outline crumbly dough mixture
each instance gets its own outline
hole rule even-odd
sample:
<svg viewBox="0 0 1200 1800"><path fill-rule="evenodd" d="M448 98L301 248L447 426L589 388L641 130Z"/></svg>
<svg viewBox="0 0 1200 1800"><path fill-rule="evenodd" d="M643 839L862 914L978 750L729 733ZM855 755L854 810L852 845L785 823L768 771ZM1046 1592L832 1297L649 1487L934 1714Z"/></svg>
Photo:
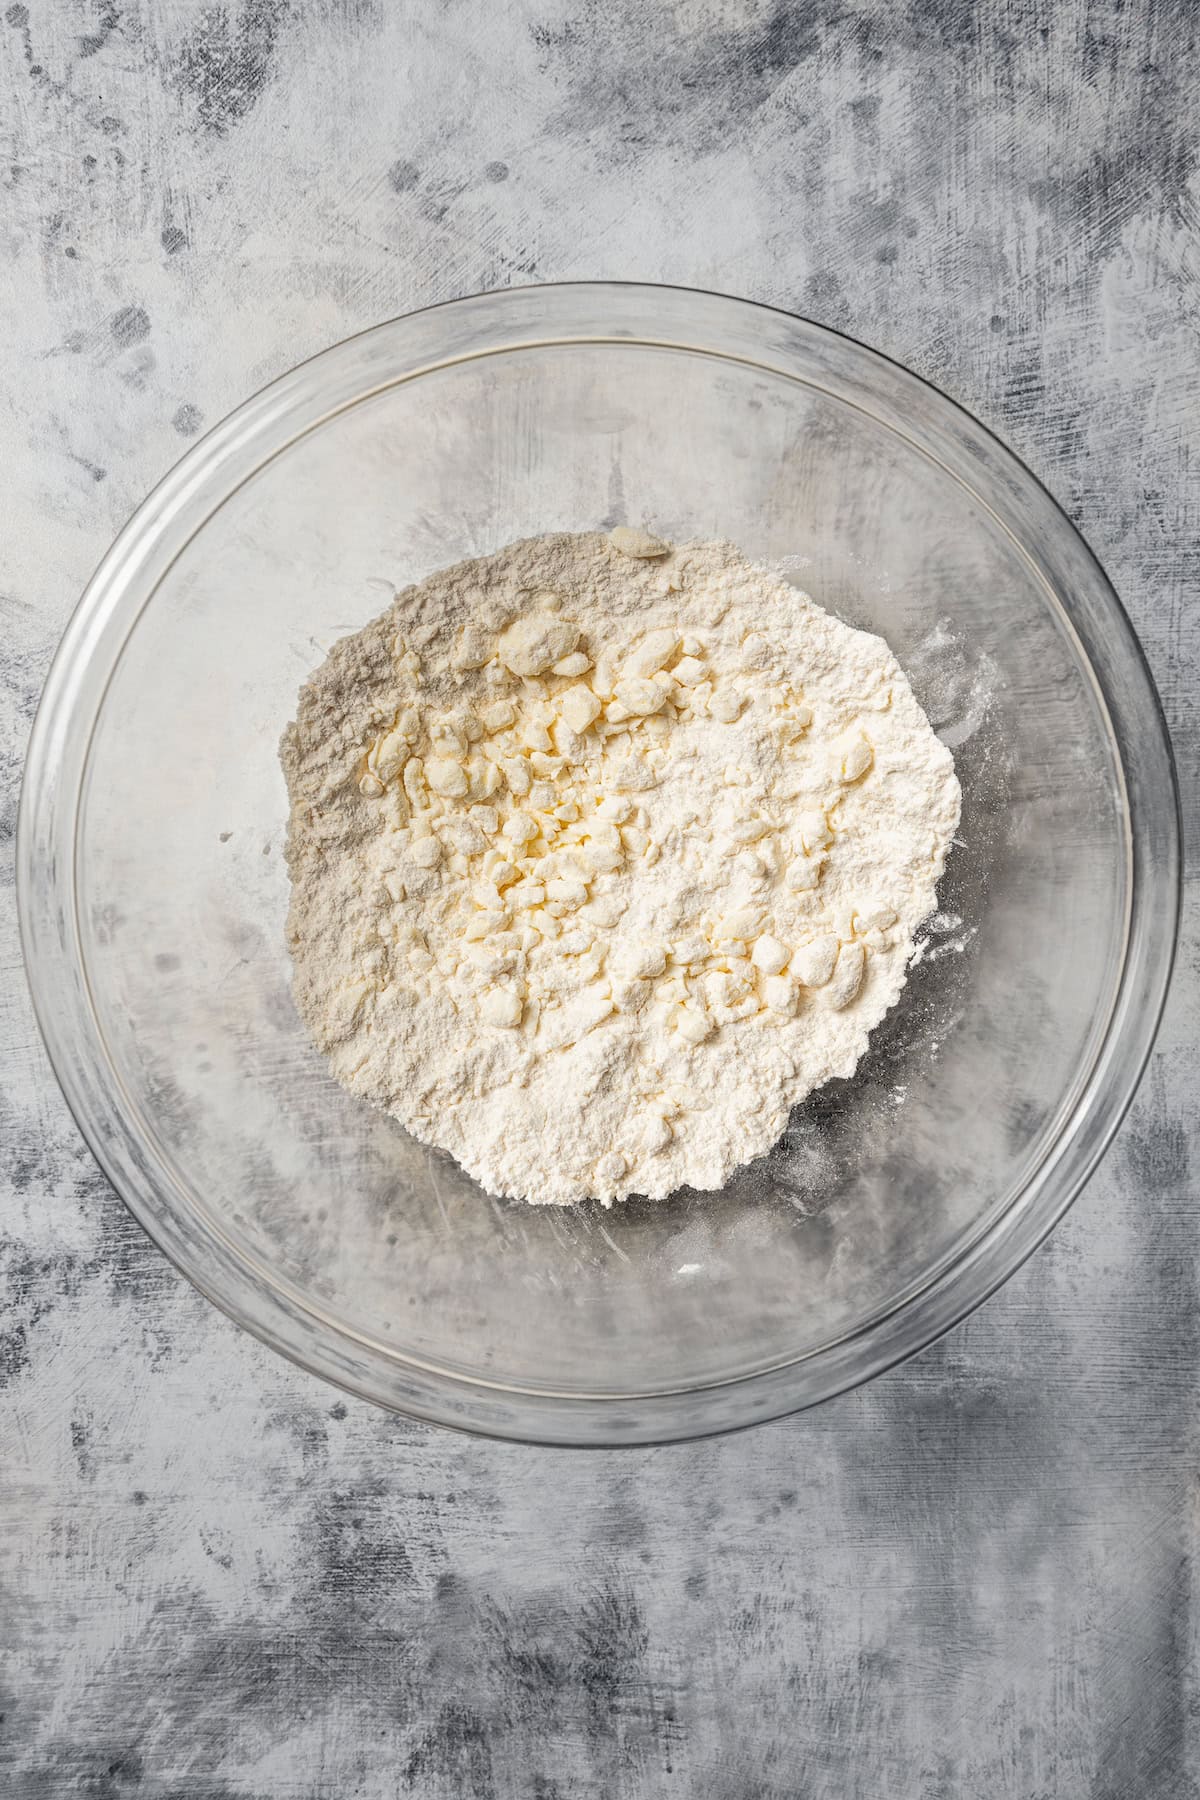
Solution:
<svg viewBox="0 0 1200 1800"><path fill-rule="evenodd" d="M930 912L961 802L953 766L884 641L846 626L725 542L672 546L623 526L608 534L546 535L440 572L399 594L389 611L338 643L303 689L280 748L291 804L286 853L293 885L288 927L298 1009L339 1082L393 1114L421 1140L448 1149L488 1191L546 1204L714 1188L780 1138L791 1106L824 1081L853 1074L873 1028L901 993L917 927Z"/></svg>

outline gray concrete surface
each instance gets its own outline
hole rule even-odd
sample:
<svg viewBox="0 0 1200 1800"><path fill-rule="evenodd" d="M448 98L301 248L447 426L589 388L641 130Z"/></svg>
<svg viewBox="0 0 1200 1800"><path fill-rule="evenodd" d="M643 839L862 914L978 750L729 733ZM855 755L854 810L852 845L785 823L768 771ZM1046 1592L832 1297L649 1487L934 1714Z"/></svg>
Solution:
<svg viewBox="0 0 1200 1800"><path fill-rule="evenodd" d="M906 0L785 5L759 0L17 0L1 17L0 651L4 905L0 922L0 1790L8 1800L384 1800L384 1796L752 1800L1185 1800L1200 1793L1196 1692L1199 951L1193 906L1166 1025L1136 1106L1101 1171L1055 1238L983 1311L911 1365L814 1415L695 1448L585 1458L475 1442L382 1417L287 1367L201 1302L134 1227L80 1145L41 1052L24 988L11 902L11 837L24 744L47 663L83 581L127 513L193 438L266 378L344 334L426 301L524 280L617 275L716 286L804 312L868 340L941 384L1005 437L1059 496L1107 565L1144 638L1175 734L1192 829L1200 748L1200 470L1199 11L1191 0Z"/></svg>

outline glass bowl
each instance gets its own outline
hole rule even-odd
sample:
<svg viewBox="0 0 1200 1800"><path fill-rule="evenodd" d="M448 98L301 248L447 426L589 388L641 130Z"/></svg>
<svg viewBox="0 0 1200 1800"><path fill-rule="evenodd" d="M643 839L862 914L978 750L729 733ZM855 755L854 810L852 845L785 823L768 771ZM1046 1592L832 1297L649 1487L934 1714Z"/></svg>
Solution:
<svg viewBox="0 0 1200 1800"><path fill-rule="evenodd" d="M1064 1212L1114 1132L1150 1049L1169 975L1178 906L1179 838L1170 745L1139 646L1103 573L1061 511L1011 453L941 394L871 350L805 321L734 299L655 286L583 284L484 294L402 318L338 345L270 385L201 441L142 505L89 584L53 665L31 743L20 821L19 892L27 965L41 1027L67 1099L102 1168L153 1239L207 1296L276 1349L356 1394L420 1417L523 1440L610 1445L691 1437L781 1414L833 1395L925 1345L1003 1281ZM279 737L303 681L332 641L385 608L394 586L545 529L598 529L626 519L677 539L726 537L799 583L831 611L886 636L959 764L963 823L911 981L853 1081L832 1083L795 1110L783 1141L716 1194L566 1210L501 1201L333 1083L290 998Z"/></svg>

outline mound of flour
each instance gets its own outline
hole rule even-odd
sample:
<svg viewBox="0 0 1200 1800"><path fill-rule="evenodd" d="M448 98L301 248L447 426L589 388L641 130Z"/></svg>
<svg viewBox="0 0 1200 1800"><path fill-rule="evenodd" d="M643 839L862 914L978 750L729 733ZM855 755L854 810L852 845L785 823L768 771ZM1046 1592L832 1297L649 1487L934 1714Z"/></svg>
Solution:
<svg viewBox="0 0 1200 1800"><path fill-rule="evenodd" d="M302 693L280 749L291 805L286 853L293 886L288 928L298 1009L340 1083L391 1113L420 1139L449 1150L488 1191L547 1204L721 1187L732 1171L776 1142L796 1101L833 1076L849 1076L903 986L916 928L930 912L961 802L954 769L884 641L846 626L726 543L669 546L627 527L609 534L547 535L443 571L400 593L386 613L336 644Z"/></svg>

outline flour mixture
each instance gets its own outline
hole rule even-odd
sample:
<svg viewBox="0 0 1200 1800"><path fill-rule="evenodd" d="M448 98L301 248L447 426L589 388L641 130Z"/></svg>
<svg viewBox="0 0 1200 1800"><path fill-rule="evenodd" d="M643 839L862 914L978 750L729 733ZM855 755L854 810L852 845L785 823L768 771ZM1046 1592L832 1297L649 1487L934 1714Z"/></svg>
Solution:
<svg viewBox="0 0 1200 1800"><path fill-rule="evenodd" d="M543 1203L665 1195L682 1185L711 1190L779 1139L792 1105L833 1076L851 1076L876 1025L901 993L917 927L930 912L961 802L954 769L884 641L846 626L723 542L672 547L627 526L607 534L545 535L441 572L399 594L388 612L337 644L304 689L280 749L291 802L287 855L293 886L288 928L298 1009L340 1083L395 1115L417 1138L449 1150L488 1191Z"/></svg>

